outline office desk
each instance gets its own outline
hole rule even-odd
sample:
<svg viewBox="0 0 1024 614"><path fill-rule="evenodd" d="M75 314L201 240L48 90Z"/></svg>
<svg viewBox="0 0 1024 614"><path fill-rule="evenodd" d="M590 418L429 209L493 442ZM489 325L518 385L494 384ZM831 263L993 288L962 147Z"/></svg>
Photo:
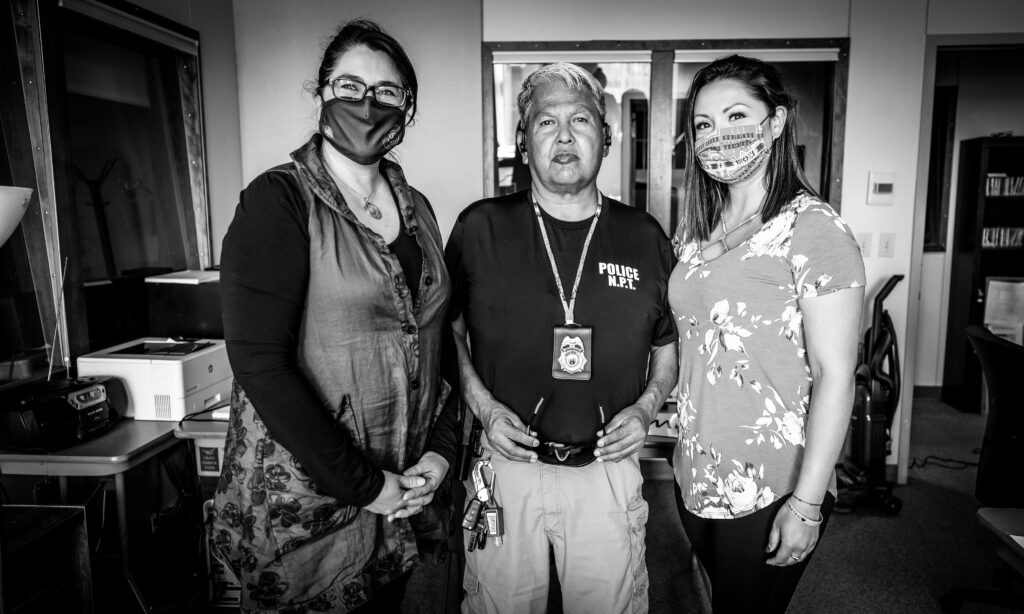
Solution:
<svg viewBox="0 0 1024 614"><path fill-rule="evenodd" d="M180 442L173 435L176 422L125 420L119 422L107 433L95 439L52 453L0 452L0 472L5 474L50 476L59 478L61 499L66 501L68 477L106 477L113 476L117 508L119 539L124 574L135 597L144 612L148 612L149 608L131 571L127 515L127 498L124 473Z"/></svg>
<svg viewBox="0 0 1024 614"><path fill-rule="evenodd" d="M1019 574L1024 577L1024 545L1014 540L1012 536L1024 537L1024 508L998 508L989 507L979 509L977 513L980 524L991 532L996 538L996 553Z"/></svg>

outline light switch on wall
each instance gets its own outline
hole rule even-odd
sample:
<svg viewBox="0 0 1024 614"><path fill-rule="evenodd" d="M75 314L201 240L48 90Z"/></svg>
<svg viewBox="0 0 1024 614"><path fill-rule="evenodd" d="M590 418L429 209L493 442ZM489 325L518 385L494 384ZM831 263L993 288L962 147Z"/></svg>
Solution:
<svg viewBox="0 0 1024 614"><path fill-rule="evenodd" d="M869 172L869 182L867 200L867 204L872 205L892 205L895 186L895 173L872 172Z"/></svg>
<svg viewBox="0 0 1024 614"><path fill-rule="evenodd" d="M878 256L881 257L890 258L894 256L895 233L881 233L880 236L879 243Z"/></svg>
<svg viewBox="0 0 1024 614"><path fill-rule="evenodd" d="M856 233L856 239L860 247L862 257L866 258L871 256L871 240L872 236L871 233Z"/></svg>

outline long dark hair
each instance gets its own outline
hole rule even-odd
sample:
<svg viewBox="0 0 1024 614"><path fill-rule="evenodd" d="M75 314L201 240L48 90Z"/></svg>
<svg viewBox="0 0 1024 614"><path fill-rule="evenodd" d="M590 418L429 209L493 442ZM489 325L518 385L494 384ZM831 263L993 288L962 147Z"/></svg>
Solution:
<svg viewBox="0 0 1024 614"><path fill-rule="evenodd" d="M322 89L328 85L329 78L336 66L340 56L354 47L360 45L385 54L392 60L402 80L402 84L411 94L411 105L408 111L408 123L412 123L417 108L418 82L412 62L399 42L374 22L366 19L357 19L344 24L332 39L325 49L315 82L307 83L307 87L317 98L322 98Z"/></svg>
<svg viewBox="0 0 1024 614"><path fill-rule="evenodd" d="M716 60L696 73L690 87L684 113L685 147L684 196L681 211L680 229L684 239L705 241L719 221L728 196L727 186L713 179L699 166L694 149L695 132L693 121L695 101L698 93L705 86L722 79L732 79L742 84L750 94L767 106L772 115L779 106L786 108L788 117L781 135L773 141L764 178L767 193L761 219L763 223L775 217L789 201L802 191L818 196L804 175L797 153L796 125L797 121L797 100L777 69L770 64L754 58L734 55Z"/></svg>

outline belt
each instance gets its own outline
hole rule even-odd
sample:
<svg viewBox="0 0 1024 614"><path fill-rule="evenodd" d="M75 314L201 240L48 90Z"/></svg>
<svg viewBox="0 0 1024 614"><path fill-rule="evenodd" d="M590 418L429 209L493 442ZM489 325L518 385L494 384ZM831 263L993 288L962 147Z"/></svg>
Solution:
<svg viewBox="0 0 1024 614"><path fill-rule="evenodd" d="M536 449L540 461L547 464L577 467L585 466L595 460L594 452L596 448L595 444L577 445L563 444L555 442L546 442L542 441Z"/></svg>

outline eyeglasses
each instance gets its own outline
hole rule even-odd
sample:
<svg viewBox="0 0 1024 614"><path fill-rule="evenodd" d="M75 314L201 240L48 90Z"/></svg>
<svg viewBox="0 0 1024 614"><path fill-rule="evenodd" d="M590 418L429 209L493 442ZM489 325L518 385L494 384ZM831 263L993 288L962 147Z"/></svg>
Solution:
<svg viewBox="0 0 1024 614"><path fill-rule="evenodd" d="M368 91L372 90L374 99L380 104L387 106L403 108L411 97L411 94L405 89L395 85L383 84L368 86L363 82L344 77L340 77L328 82L335 97L344 100L357 102L364 99Z"/></svg>

